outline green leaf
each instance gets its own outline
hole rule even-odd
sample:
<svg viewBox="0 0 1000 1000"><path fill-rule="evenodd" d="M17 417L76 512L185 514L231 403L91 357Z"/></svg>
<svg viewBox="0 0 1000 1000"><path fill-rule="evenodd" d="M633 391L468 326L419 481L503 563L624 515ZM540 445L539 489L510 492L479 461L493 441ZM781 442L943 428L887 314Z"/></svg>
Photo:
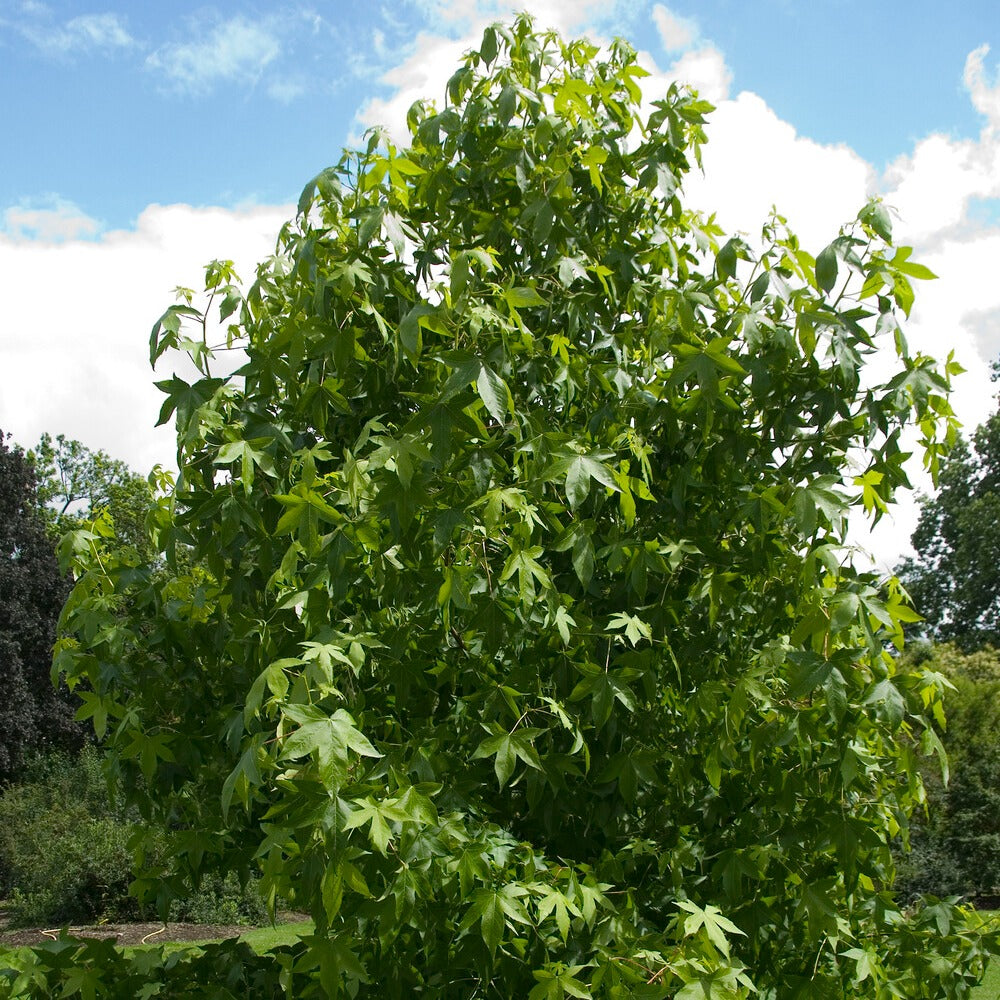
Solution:
<svg viewBox="0 0 1000 1000"><path fill-rule="evenodd" d="M480 925L482 940L486 945L490 955L494 956L502 940L505 927L504 913L498 892L485 889L477 889L472 897L472 901L461 922L461 929L469 929L478 921Z"/></svg>
<svg viewBox="0 0 1000 1000"><path fill-rule="evenodd" d="M721 279L731 279L735 277L736 273L738 240L731 239L725 243L716 256L716 268Z"/></svg>
<svg viewBox="0 0 1000 1000"><path fill-rule="evenodd" d="M803 652L791 654L789 658L794 667L789 677L788 690L788 698L799 699L811 694L816 689L824 684L834 668L834 664L828 660L818 655Z"/></svg>
<svg viewBox="0 0 1000 1000"><path fill-rule="evenodd" d="M545 306L545 301L533 287L518 286L506 289L503 297L512 310L517 310L537 306Z"/></svg>
<svg viewBox="0 0 1000 1000"><path fill-rule="evenodd" d="M574 543L572 557L574 571L582 584L586 587L593 577L595 565L595 554L592 539L587 535L579 535Z"/></svg>
<svg viewBox="0 0 1000 1000"><path fill-rule="evenodd" d="M815 270L817 284L821 290L829 293L834 287L837 279L838 267L837 254L834 245L830 244L816 257Z"/></svg>
<svg viewBox="0 0 1000 1000"><path fill-rule="evenodd" d="M476 379L476 385L477 391L487 410L498 423L504 423L507 416L510 394L507 386L503 379L486 364L482 364Z"/></svg>
<svg viewBox="0 0 1000 1000"><path fill-rule="evenodd" d="M154 383L168 397L163 403L156 426L159 426L167 422L172 414L176 411L178 432L185 435L191 422L201 407L213 399L218 391L225 383L223 379L204 378L190 385L174 375L172 379Z"/></svg>
<svg viewBox="0 0 1000 1000"><path fill-rule="evenodd" d="M317 761L319 777L325 786L333 791L339 790L346 779L349 759L348 751L352 750L360 756L378 758L382 756L357 728L351 715L342 709L338 709L330 717L311 708L288 705L284 709L285 715L302 725L287 737L282 745L281 760L293 761L312 755Z"/></svg>
<svg viewBox="0 0 1000 1000"><path fill-rule="evenodd" d="M874 232L887 242L891 241L892 235L891 217L887 208L881 201L871 201L861 211L858 216L859 220L869 225Z"/></svg>
<svg viewBox="0 0 1000 1000"><path fill-rule="evenodd" d="M588 497L592 480L617 492L621 491L612 472L604 463L586 455L578 455L569 460L566 468L565 485L566 494L572 509L578 508Z"/></svg>

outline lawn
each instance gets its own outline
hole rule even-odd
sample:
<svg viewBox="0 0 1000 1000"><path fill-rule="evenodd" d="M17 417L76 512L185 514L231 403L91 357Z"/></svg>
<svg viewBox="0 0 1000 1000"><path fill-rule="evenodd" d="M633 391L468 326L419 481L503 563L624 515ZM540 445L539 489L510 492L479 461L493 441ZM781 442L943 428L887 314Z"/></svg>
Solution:
<svg viewBox="0 0 1000 1000"><path fill-rule="evenodd" d="M971 994L972 1000L998 1000L1000 997L1000 962L994 960L988 969L985 977L982 983Z"/></svg>

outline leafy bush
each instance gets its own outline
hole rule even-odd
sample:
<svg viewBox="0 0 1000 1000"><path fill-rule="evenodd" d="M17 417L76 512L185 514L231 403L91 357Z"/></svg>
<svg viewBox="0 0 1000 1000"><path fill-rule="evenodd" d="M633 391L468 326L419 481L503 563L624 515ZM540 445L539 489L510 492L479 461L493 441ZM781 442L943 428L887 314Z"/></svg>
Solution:
<svg viewBox="0 0 1000 1000"><path fill-rule="evenodd" d="M9 786L0 797L0 876L4 889L10 893L10 913L18 924L56 924L104 918L123 919L138 916L137 902L127 896L132 876L132 858L128 843L133 828L121 809L111 801L97 751L89 746L75 759L58 753L37 758L28 766L24 783Z"/></svg>
<svg viewBox="0 0 1000 1000"><path fill-rule="evenodd" d="M258 925L268 922L269 916L266 904L259 888L259 879L251 879L243 886L233 872L224 876L214 873L205 876L196 892L175 902L171 915L174 920L205 924L213 923Z"/></svg>
<svg viewBox="0 0 1000 1000"><path fill-rule="evenodd" d="M116 921L152 917L153 910L128 893L136 874L131 843L137 825L135 816L111 796L98 749L87 746L77 759L60 753L36 757L28 764L22 784L9 786L0 797L0 891L8 895L11 920L22 925L62 925L103 920ZM170 919L204 923L263 923L268 914L255 880L242 887L235 875L206 875L197 890L173 902ZM163 865L162 840L154 837L150 864Z"/></svg>

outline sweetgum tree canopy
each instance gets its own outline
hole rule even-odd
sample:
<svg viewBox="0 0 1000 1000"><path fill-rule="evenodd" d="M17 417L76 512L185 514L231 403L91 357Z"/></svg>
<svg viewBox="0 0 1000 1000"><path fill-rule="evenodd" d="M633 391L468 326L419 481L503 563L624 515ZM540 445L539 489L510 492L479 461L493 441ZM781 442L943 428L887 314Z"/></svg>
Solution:
<svg viewBox="0 0 1000 1000"><path fill-rule="evenodd" d="M419 103L410 111L411 147L399 150L380 134L307 184L295 218L245 296L227 263L209 266L205 310L189 291L153 328L152 359L187 350L204 377L160 381L177 426L180 479L158 514L157 538L171 569L164 577L120 559L99 530L69 535L64 549L79 575L58 657L121 770L134 775L138 806L169 827L176 872L145 886L165 899L179 881L211 868L263 868L270 887L312 911L317 931L298 948L256 961L296 996L705 997L960 996L982 968L982 945L965 914L944 905L903 915L892 901L890 844L922 796L916 757L939 746L927 714L939 714L939 675L899 672L887 649L912 617L892 582L886 587L844 565L845 513L860 504L877 517L904 481L899 429L918 420L931 469L953 431L946 378L928 358L910 355L897 323L925 270L891 245L888 213L873 202L814 259L775 216L755 249L682 206L681 181L697 157L708 105L675 86L642 118L635 52L539 35L526 19L491 29L449 82L444 108ZM219 369L208 334L216 307L248 362L231 376ZM861 375L878 333L896 350L898 372L883 384Z"/></svg>

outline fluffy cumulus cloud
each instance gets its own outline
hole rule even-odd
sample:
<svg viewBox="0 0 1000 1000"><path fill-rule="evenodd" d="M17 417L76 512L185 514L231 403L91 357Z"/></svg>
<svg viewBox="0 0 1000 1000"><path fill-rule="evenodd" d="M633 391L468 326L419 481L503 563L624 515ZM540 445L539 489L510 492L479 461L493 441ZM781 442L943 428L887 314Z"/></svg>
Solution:
<svg viewBox="0 0 1000 1000"><path fill-rule="evenodd" d="M190 39L163 45L146 58L146 67L158 75L168 87L194 95L205 94L217 84L228 82L252 84L258 80L265 69L279 57L281 48L274 25L239 16L207 27L192 24ZM286 90L281 96L289 96Z"/></svg>
<svg viewBox="0 0 1000 1000"><path fill-rule="evenodd" d="M728 98L732 81L732 75L721 52L712 45L704 45L698 48L687 51L672 63L665 75L671 81L681 81L696 89L701 96L714 103L718 103Z"/></svg>
<svg viewBox="0 0 1000 1000"><path fill-rule="evenodd" d="M964 74L964 81L974 106L981 114L985 116L993 129L1000 128L1000 71L994 70L992 85L989 80L985 62L990 50L989 46L984 44L971 52L967 57Z"/></svg>
<svg viewBox="0 0 1000 1000"><path fill-rule="evenodd" d="M698 36L698 28L696 22L690 19L679 16L661 4L656 4L653 8L652 15L664 50L668 52L683 51L691 47Z"/></svg>
<svg viewBox="0 0 1000 1000"><path fill-rule="evenodd" d="M0 343L4 344L0 389L0 428L25 446L35 443L43 431L63 433L129 462L137 470L147 471L155 462L171 466L175 447L168 428L153 429L163 399L152 380L170 378L177 364L171 359L162 359L154 376L148 365L148 334L154 321L173 300L172 289L179 285L197 288L203 279L203 265L214 258L233 259L241 276L253 280L255 264L273 252L276 232L292 211L292 206L231 210L150 205L131 230L105 233L95 240L53 240L42 235L30 241L0 234L0 267L8 291L0 315Z"/></svg>
<svg viewBox="0 0 1000 1000"><path fill-rule="evenodd" d="M991 84L985 62L990 49L985 45L971 52L966 61L964 79L972 104L984 119L982 130L977 139L958 139L942 134L932 134L917 143L912 153L901 156L888 167L883 183L893 206L898 211L900 232L904 238L929 244L972 238L981 226L972 211L978 202L1000 200L1000 80L995 73Z"/></svg>
<svg viewBox="0 0 1000 1000"><path fill-rule="evenodd" d="M374 98L366 102L358 112L357 123L363 128L383 126L398 144L406 144L409 134L406 124L406 115L413 103L419 99L432 99L443 106L447 79L464 53L469 50L471 40L466 38L456 40L438 35L421 32L416 39L413 52L400 64L384 72L380 81L391 89L391 95L384 98Z"/></svg>
<svg viewBox="0 0 1000 1000"><path fill-rule="evenodd" d="M101 227L99 221L92 218L72 202L54 195L42 198L29 199L16 206L8 207L3 214L3 224L0 228L0 234L14 241L38 240L50 242L89 238L97 235Z"/></svg>
<svg viewBox="0 0 1000 1000"><path fill-rule="evenodd" d="M1000 78L995 69L991 75L986 64L989 49L985 45L968 54L964 78L971 102L983 119L980 134L973 139L933 134L919 141L912 152L892 163L879 183L886 200L898 213L897 230L900 241L914 245L916 252L940 277L921 288L911 327L921 346L938 355L951 348L969 371L961 380L955 403L961 417L971 427L994 410L994 387L989 380L989 362L1000 356L1000 284L995 280L996 262L1000 256Z"/></svg>
<svg viewBox="0 0 1000 1000"><path fill-rule="evenodd" d="M693 171L684 186L692 206L715 212L725 230L756 236L774 206L788 219L790 225L812 252L817 253L838 233L839 225L854 217L873 189L875 177L872 167L846 145L823 145L797 133L795 127L784 121L757 95L744 91L733 99L719 101L707 127L708 142L703 151L704 173Z"/></svg>

